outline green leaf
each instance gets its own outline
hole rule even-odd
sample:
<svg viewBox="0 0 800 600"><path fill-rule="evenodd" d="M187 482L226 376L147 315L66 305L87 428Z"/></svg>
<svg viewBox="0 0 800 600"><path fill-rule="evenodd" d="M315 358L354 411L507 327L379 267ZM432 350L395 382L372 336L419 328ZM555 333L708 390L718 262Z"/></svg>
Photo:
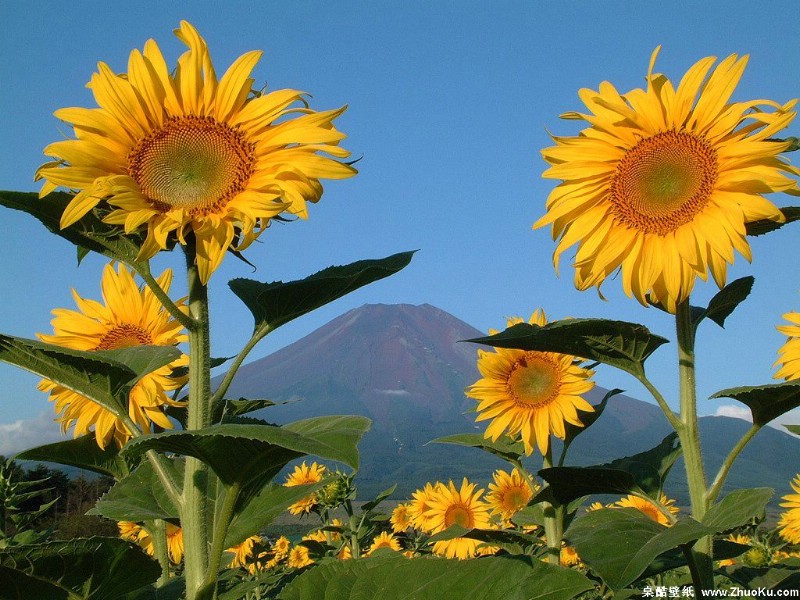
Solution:
<svg viewBox="0 0 800 600"><path fill-rule="evenodd" d="M753 489L739 489L732 492L718 503L709 508L702 522L707 527L717 533L733 529L747 524L753 518L764 514L767 505L774 492L771 488L755 488Z"/></svg>
<svg viewBox="0 0 800 600"><path fill-rule="evenodd" d="M609 399L615 395L621 394L624 390L616 388L607 392L599 403L595 405L593 412L580 412L579 419L583 424L583 426L578 426L568 422L564 422L565 432L565 438L563 444L562 457L565 456L570 446L576 437L586 430L601 416L607 405Z"/></svg>
<svg viewBox="0 0 800 600"><path fill-rule="evenodd" d="M177 359L181 353L176 347L144 346L107 351L86 352L68 349L34 340L0 334L0 359L57 383L92 400L118 417L127 413L128 394L139 379L148 373Z"/></svg>
<svg viewBox="0 0 800 600"><path fill-rule="evenodd" d="M786 207L778 209L783 213L786 222L780 223L770 220L761 220L745 224L747 235L756 236L762 235L777 230L785 225L795 221L800 220L800 207Z"/></svg>
<svg viewBox="0 0 800 600"><path fill-rule="evenodd" d="M657 557L679 546L690 543L710 533L706 527L690 518L681 519L671 527L662 526L635 509L605 509L590 512L575 521L566 534L569 543L574 546L580 557L614 590L622 589L637 579Z"/></svg>
<svg viewBox="0 0 800 600"><path fill-rule="evenodd" d="M693 311L692 319L695 329L704 318L708 318L715 322L719 326L724 328L725 321L741 302L743 302L751 292L754 281L753 276L748 276L736 280L730 283L720 290L710 301L707 308Z"/></svg>
<svg viewBox="0 0 800 600"><path fill-rule="evenodd" d="M556 467L540 470L539 475L550 485L534 498L533 503L543 500L552 501L565 505L583 496L594 494L625 494L634 492L645 494L657 499L662 488L664 480L681 452L677 434L673 432L666 436L659 445L652 449L636 455L615 460L610 463L587 467Z"/></svg>
<svg viewBox="0 0 800 600"><path fill-rule="evenodd" d="M166 493L158 476L154 471L149 461L144 461L129 475L119 481L104 495L99 499L94 508L88 511L88 515L101 515L107 518L119 521L142 521L152 519L178 519L178 512ZM177 459L170 461L175 481L182 481L183 467L183 461Z"/></svg>
<svg viewBox="0 0 800 600"><path fill-rule="evenodd" d="M379 493L373 500L369 501L362 505L361 509L364 513L368 513L378 506L383 501L393 494L397 487L396 483L389 488Z"/></svg>
<svg viewBox="0 0 800 600"><path fill-rule="evenodd" d="M342 462L356 469L358 465L357 443L369 427L369 419L356 416L332 416L303 420L280 427L271 425L223 424L189 432L171 431L138 438L128 443L123 450L126 455L138 456L150 449L194 457L209 465L225 484L239 483L244 485L256 479L271 479L286 464L295 458L308 454Z"/></svg>
<svg viewBox="0 0 800 600"><path fill-rule="evenodd" d="M99 447L93 433L78 438L49 444L26 450L15 456L16 459L49 462L72 466L91 471L118 479L128 474L129 469L127 464L121 456L118 448L113 443L104 450Z"/></svg>
<svg viewBox="0 0 800 600"><path fill-rule="evenodd" d="M229 282L229 287L246 305L253 315L255 322L255 332L265 328L273 330L290 321L339 298L363 286L391 275L399 271L409 264L414 252L403 252L381 259L360 261L344 266L330 267L304 279L287 282L262 283L247 279L235 279Z"/></svg>
<svg viewBox="0 0 800 600"><path fill-rule="evenodd" d="M37 193L0 191L0 205L27 213L39 220L49 231L65 239L79 247L78 262L87 249L133 266L147 269L147 262L137 263L136 259L144 238L137 234L125 234L121 227L107 224L91 211L79 221L67 228L61 230L60 223L61 215L74 196L63 192L52 192L40 200Z"/></svg>
<svg viewBox="0 0 800 600"><path fill-rule="evenodd" d="M501 436L498 440L494 442L484 437L483 434L471 433L465 434L458 434L437 438L428 443L437 443L452 444L469 447L477 448L499 457L504 460L509 461L517 461L524 453L524 448L522 442L516 441L512 441L508 436Z"/></svg>
<svg viewBox="0 0 800 600"><path fill-rule="evenodd" d="M731 388L720 391L709 397L713 399L727 397L740 401L750 408L754 425L762 426L791 410L800 406L800 381L794 380L781 383Z"/></svg>
<svg viewBox="0 0 800 600"><path fill-rule="evenodd" d="M644 362L657 348L669 340L654 334L642 325L626 322L601 319L565 319L540 326L524 323L519 323L495 335L467 340L471 342L497 347L536 351L547 351L561 353L592 360L618 368L639 377L644 374Z"/></svg>
<svg viewBox="0 0 800 600"><path fill-rule="evenodd" d="M277 403L273 401L265 399L249 399L241 398L237 400L223 399L214 405L214 422L221 422L224 416L240 416L258 410L279 404L284 404L288 402Z"/></svg>
<svg viewBox="0 0 800 600"><path fill-rule="evenodd" d="M247 498L244 504L238 508L234 517L231 522L225 537L225 547L229 548L242 542L249 537L261 531L271 524L275 518L285 514L289 506L315 492L331 482L331 478L326 478L319 482L312 484L288 487L273 483L266 484L257 494Z"/></svg>
<svg viewBox="0 0 800 600"><path fill-rule="evenodd" d="M389 555L362 561L339 561L318 566L305 572L284 588L278 598L282 600L302 600L309 598L324 600L439 600L443 598L468 598L472 600L486 600L498 598L505 600L567 600L594 587L591 581L579 572L550 565L529 557L491 557L465 561L425 558L407 559Z"/></svg>
<svg viewBox="0 0 800 600"><path fill-rule="evenodd" d="M51 542L33 546L22 546L0 551L0 578L19 577L22 595L12 596L26 600L38 600L53 598L68 598L72 600L117 600L138 589L155 581L160 574L160 566L139 548L118 538L95 538ZM4 587L0 593L9 589Z"/></svg>
<svg viewBox="0 0 800 600"><path fill-rule="evenodd" d="M778 589L795 590L800 589L800 571L796 568L774 567L754 568L742 566L734 566L723 570L726 576L748 590L764 589L769 590Z"/></svg>

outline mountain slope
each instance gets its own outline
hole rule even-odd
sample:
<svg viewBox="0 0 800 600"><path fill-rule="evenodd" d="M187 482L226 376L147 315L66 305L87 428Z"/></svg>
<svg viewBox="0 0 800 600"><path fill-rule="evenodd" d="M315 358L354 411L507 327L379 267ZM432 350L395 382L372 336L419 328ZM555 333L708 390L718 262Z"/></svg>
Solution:
<svg viewBox="0 0 800 600"><path fill-rule="evenodd" d="M476 450L427 442L449 434L483 431L484 425L474 423L474 401L464 396L464 388L480 378L476 366L476 345L459 341L484 334L435 306L388 305L367 305L347 312L292 345L242 367L230 390L230 397L268 398L276 401L297 400L264 410L258 416L277 423L326 414L360 414L373 419L373 426L360 445L362 465L357 482L364 498L398 482L397 497L405 497L427 481L466 477L486 484L494 468L507 466L502 461ZM569 453L568 464L583 465L598 464L649 449L671 431L659 407L618 394L610 402L602 418L576 440ZM730 477L730 487L776 487L782 495L800 464L800 440L766 427L742 454ZM722 416L701 418L702 444L711 469L716 469L749 424ZM673 496L686 497L681 466L675 466L668 485ZM588 399L596 404L607 390L595 387ZM529 468L538 469L532 460Z"/></svg>

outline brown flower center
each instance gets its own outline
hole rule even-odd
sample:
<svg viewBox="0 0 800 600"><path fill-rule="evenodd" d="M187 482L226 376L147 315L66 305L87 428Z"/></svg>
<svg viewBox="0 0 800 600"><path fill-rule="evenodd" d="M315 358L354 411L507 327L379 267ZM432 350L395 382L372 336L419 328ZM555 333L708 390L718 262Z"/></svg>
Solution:
<svg viewBox="0 0 800 600"><path fill-rule="evenodd" d="M470 529L474 527L475 523L473 512L472 510L462 504L455 504L449 507L448 507L444 515L445 527L449 527L456 524L466 529Z"/></svg>
<svg viewBox="0 0 800 600"><path fill-rule="evenodd" d="M693 134L671 130L641 140L627 152L619 164L611 184L610 199L614 207L614 214L627 225L642 232L664 235L691 221L707 204L718 176L718 164L716 151L707 141Z"/></svg>
<svg viewBox="0 0 800 600"><path fill-rule="evenodd" d="M522 507L526 506L531 497L531 496L527 488L519 487L513 487L506 490L502 498L502 504L505 511L509 513L519 511Z"/></svg>
<svg viewBox="0 0 800 600"><path fill-rule="evenodd" d="M139 327L131 324L119 324L106 333L102 338L95 350L112 350L144 345L152 345L153 341L150 335Z"/></svg>
<svg viewBox="0 0 800 600"><path fill-rule="evenodd" d="M511 397L516 403L530 407L535 407L545 405L552 401L558 394L560 387L560 370L558 365L545 354L534 352L528 352L514 364L508 377L506 387Z"/></svg>
<svg viewBox="0 0 800 600"><path fill-rule="evenodd" d="M186 209L193 215L204 215L217 212L246 187L254 168L254 146L238 131L209 117L186 116L171 118L160 128L139 141L128 157L128 173L138 184L142 193L158 211L165 212L174 209Z"/></svg>

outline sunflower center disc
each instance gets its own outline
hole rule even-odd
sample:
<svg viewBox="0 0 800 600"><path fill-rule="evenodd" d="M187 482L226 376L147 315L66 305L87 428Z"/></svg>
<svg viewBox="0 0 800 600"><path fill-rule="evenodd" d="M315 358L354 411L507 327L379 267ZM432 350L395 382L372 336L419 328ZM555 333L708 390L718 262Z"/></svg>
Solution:
<svg viewBox="0 0 800 600"><path fill-rule="evenodd" d="M120 324L115 327L105 334L96 348L96 350L109 350L120 349L144 345L152 345L153 341L150 335L138 327L130 324Z"/></svg>
<svg viewBox="0 0 800 600"><path fill-rule="evenodd" d="M508 379L507 388L511 395L517 403L532 406L540 406L548 403L557 395L559 388L559 372L556 364L545 358L534 353L528 353L514 365Z"/></svg>
<svg viewBox="0 0 800 600"><path fill-rule="evenodd" d="M445 527L449 527L454 524L455 524L468 529L474 527L474 521L472 513L473 512L466 507L461 505L454 505L447 508L444 519L445 521Z"/></svg>
<svg viewBox="0 0 800 600"><path fill-rule="evenodd" d="M173 209L185 209L194 214L202 215L214 212L225 205L227 201L244 189L252 173L254 161L253 146L237 131L209 117L186 116L173 118L165 122L163 126L140 141L128 156L128 172L155 208L163 212Z"/></svg>
<svg viewBox="0 0 800 600"><path fill-rule="evenodd" d="M631 227L643 232L664 235L691 221L706 205L717 179L718 167L716 152L705 140L693 134L671 130L643 139L628 151L617 167L611 186L611 198L616 216Z"/></svg>
<svg viewBox="0 0 800 600"><path fill-rule="evenodd" d="M510 511L517 511L527 504L528 500L530 499L523 488L513 488L508 490L503 499L503 504L506 509Z"/></svg>

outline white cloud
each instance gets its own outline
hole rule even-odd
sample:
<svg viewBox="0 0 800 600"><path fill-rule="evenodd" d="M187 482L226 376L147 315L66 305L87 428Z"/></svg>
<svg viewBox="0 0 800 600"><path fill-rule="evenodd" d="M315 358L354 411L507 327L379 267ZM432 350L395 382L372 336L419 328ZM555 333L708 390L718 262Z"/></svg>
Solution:
<svg viewBox="0 0 800 600"><path fill-rule="evenodd" d="M0 423L0 455L9 457L17 453L30 448L66 439L60 429L60 425L54 421L53 412L42 412L37 417L27 420L20 420L10 423Z"/></svg>
<svg viewBox="0 0 800 600"><path fill-rule="evenodd" d="M715 416L722 416L740 419L748 421L752 421L751 411L746 406L732 405L723 405L718 407L714 415Z"/></svg>

